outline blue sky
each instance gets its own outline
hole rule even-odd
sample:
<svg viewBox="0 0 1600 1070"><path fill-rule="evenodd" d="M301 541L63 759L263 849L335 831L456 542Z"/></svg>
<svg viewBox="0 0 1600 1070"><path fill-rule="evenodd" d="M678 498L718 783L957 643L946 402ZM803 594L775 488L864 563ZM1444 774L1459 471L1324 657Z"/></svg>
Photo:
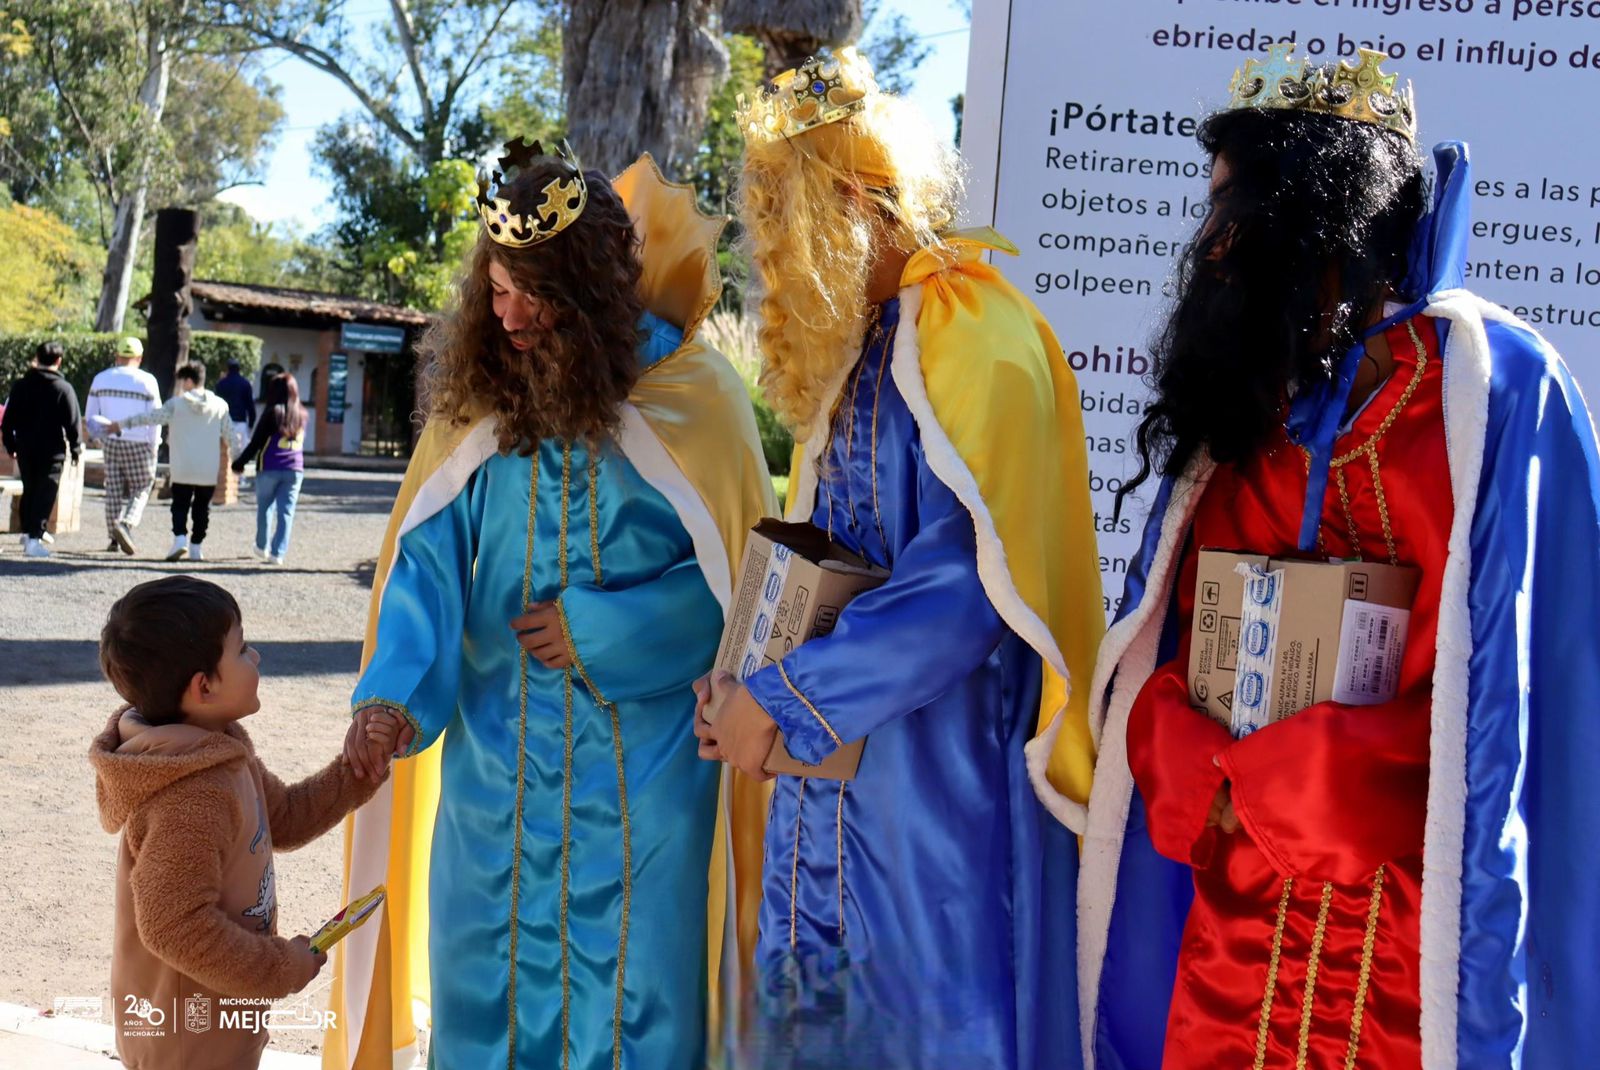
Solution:
<svg viewBox="0 0 1600 1070"><path fill-rule="evenodd" d="M281 85L286 116L263 185L240 187L223 195L263 222L282 223L310 232L333 219L328 182L318 172L310 150L317 129L358 107L350 92L330 76L295 58L271 59L269 76ZM964 17L950 0L886 0L885 8L909 15L934 52L915 71L916 80L910 96L941 130L953 135L953 121L948 100L965 88L968 36ZM388 10L383 0L353 0L347 12L354 19L376 16Z"/></svg>

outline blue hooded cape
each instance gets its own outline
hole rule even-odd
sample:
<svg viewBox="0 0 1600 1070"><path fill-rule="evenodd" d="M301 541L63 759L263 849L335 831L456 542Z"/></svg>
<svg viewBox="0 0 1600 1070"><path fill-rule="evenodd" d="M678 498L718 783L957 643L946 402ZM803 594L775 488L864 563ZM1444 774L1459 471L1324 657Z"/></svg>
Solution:
<svg viewBox="0 0 1600 1070"><path fill-rule="evenodd" d="M1590 1067L1600 1055L1600 867L1590 850L1600 838L1600 627L1600 465L1592 420L1570 372L1548 342L1508 312L1463 290L1470 188L1465 145L1450 142L1435 149L1437 195L1415 241L1411 284L1442 335L1448 455L1456 510L1443 582L1434 688L1421 928L1422 1050L1426 1070ZM1194 512L1212 464L1203 456L1159 487L1118 620L1107 635L1097 664L1091 721L1100 745L1079 881L1079 991L1085 1066L1102 1070L1159 1068L1182 930L1193 894L1191 870L1155 853L1127 762L1125 731L1131 703L1154 668L1175 656L1178 643L1174 582Z"/></svg>

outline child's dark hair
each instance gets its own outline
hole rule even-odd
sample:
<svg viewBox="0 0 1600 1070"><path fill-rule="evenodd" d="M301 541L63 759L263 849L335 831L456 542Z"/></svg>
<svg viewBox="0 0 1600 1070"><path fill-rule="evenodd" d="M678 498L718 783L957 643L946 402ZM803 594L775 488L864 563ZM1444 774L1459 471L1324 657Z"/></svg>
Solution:
<svg viewBox="0 0 1600 1070"><path fill-rule="evenodd" d="M228 591L213 583L187 576L173 576L136 585L112 606L100 637L100 660L103 673L125 700L134 705L151 725L167 724L182 720L181 699L195 673L214 674L223 656L227 634L242 617L236 600Z"/></svg>

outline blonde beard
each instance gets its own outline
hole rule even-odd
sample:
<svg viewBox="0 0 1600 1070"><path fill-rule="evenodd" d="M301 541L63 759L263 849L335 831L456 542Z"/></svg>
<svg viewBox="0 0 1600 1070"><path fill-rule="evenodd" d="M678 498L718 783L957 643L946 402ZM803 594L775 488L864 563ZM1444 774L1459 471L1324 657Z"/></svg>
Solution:
<svg viewBox="0 0 1600 1070"><path fill-rule="evenodd" d="M822 196L807 188L803 175L795 174L752 205L750 233L754 261L762 283L760 343L764 359L760 381L765 399L801 442L807 441L817 432L818 422L857 357L867 303L866 292L873 242L871 208L838 196L830 185Z"/></svg>

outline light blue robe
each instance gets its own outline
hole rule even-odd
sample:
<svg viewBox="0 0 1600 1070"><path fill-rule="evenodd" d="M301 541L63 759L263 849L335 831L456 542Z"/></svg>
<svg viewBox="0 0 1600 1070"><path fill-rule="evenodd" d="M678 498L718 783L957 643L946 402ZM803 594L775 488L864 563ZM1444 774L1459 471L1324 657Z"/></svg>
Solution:
<svg viewBox="0 0 1600 1070"><path fill-rule="evenodd" d="M375 654L353 693L355 708L381 701L406 708L419 731L414 750L434 745L444 733L440 800L432 848L429 894L433 1066L453 1070L503 1066L514 1049L516 1067L609 1070L614 1066L687 1070L703 1066L707 999L705 909L718 768L696 758L691 683L714 659L723 617L696 561L691 539L671 506L611 444L592 451L580 443L544 441L532 456L491 454L450 504L402 537L382 598ZM559 598L582 669L552 671L521 652L509 622L529 603ZM681 343L677 329L649 316L640 359L648 366Z"/></svg>

